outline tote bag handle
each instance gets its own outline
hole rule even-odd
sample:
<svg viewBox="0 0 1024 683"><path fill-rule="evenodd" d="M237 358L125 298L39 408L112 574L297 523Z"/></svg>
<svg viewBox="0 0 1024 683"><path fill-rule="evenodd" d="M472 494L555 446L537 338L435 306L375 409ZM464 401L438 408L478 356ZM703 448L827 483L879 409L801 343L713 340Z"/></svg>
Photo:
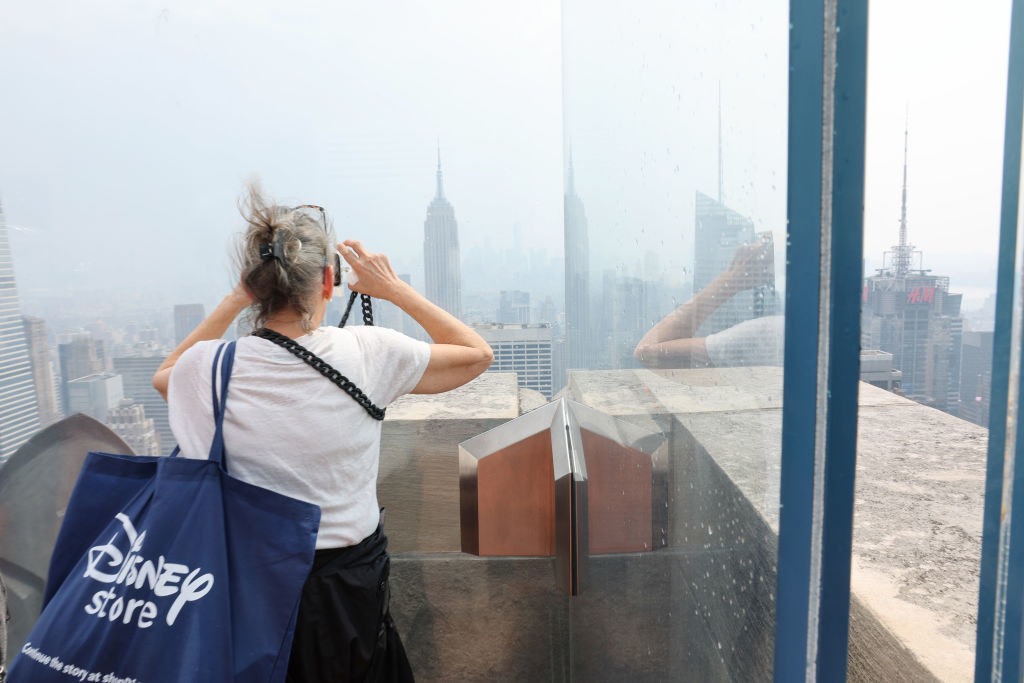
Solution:
<svg viewBox="0 0 1024 683"><path fill-rule="evenodd" d="M211 394L215 424L215 430L209 453L208 459L217 462L222 471L227 472L226 459L226 452L224 447L223 426L228 388L234 360L236 342L230 342L219 347L214 358L211 371ZM217 385L218 363L220 363L220 388L219 393Z"/></svg>

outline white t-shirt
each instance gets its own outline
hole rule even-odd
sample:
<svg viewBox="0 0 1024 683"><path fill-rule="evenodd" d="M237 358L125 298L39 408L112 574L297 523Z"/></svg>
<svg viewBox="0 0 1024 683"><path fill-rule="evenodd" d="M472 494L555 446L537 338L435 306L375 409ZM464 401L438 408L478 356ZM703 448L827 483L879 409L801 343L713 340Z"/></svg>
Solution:
<svg viewBox="0 0 1024 683"><path fill-rule="evenodd" d="M286 350L265 339L249 336L238 340L228 393L224 432L227 471L238 479L319 505L322 512L317 549L354 545L376 530L379 514L376 491L382 423L370 417L350 395ZM354 382L380 408L414 389L429 363L430 346L384 327L356 327L348 328L322 327L296 340ZM210 384L213 359L222 340L198 342L181 356L170 374L168 397L170 426L184 457L207 459L214 431Z"/></svg>
<svg viewBox="0 0 1024 683"><path fill-rule="evenodd" d="M706 337L706 348L709 359L715 367L756 366L783 366L784 338L785 320L784 316L766 316L748 320Z"/></svg>

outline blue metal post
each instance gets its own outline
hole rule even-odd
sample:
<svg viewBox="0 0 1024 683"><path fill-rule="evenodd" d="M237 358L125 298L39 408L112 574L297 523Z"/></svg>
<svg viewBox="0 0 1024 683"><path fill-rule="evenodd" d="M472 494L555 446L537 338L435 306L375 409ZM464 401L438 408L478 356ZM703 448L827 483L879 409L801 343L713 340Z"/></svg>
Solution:
<svg viewBox="0 0 1024 683"><path fill-rule="evenodd" d="M787 230L786 302L782 439L774 669L776 682L804 680L807 664L809 628L809 596L812 535L817 378L819 290L822 196L822 113L823 89L824 13L822 0L792 0L790 7L790 57L788 131Z"/></svg>
<svg viewBox="0 0 1024 683"><path fill-rule="evenodd" d="M818 618L817 681L838 681L846 679L848 637L859 377L863 236L867 43L868 0L842 0L838 4L834 112L830 312L828 399L823 515L820 613Z"/></svg>
<svg viewBox="0 0 1024 683"><path fill-rule="evenodd" d="M792 0L790 42L787 309L783 420L783 443L774 673L776 681L843 680L846 670L859 362L867 25L867 0Z"/></svg>
<svg viewBox="0 0 1024 683"><path fill-rule="evenodd" d="M998 564L1003 494L1003 471L1005 459L1012 314L1014 294L1016 239L1019 206L1022 130L1024 123L1024 9L1021 2L1014 0L1012 12L1004 141L1003 172L996 305L990 395L990 413L977 631L976 642L975 681L988 681L993 679ZM1006 678L1006 663L1019 672L1020 626L1018 618L1015 640L1007 638L1000 649L1015 651L1012 662L1000 661L999 665L1005 680L1015 680L1020 677ZM1019 436L1016 443L1019 455L1022 445ZM1022 475L1018 454L1017 476ZM1017 513L1024 512L1014 502ZM1015 481L1014 490L1019 491Z"/></svg>

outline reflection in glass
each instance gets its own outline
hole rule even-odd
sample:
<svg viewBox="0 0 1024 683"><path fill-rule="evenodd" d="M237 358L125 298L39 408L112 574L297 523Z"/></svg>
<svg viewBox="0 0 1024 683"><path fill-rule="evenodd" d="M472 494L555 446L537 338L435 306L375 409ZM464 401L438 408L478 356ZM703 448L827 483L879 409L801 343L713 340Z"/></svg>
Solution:
<svg viewBox="0 0 1024 683"><path fill-rule="evenodd" d="M784 318L780 315L764 315L767 298L774 299L774 251L771 233L764 233L757 243L739 245L725 270L714 277L690 300L661 320L641 339L634 352L637 360L645 366L654 368L715 367L782 365ZM698 336L698 330L710 329L708 336ZM767 307L775 308L772 300Z"/></svg>

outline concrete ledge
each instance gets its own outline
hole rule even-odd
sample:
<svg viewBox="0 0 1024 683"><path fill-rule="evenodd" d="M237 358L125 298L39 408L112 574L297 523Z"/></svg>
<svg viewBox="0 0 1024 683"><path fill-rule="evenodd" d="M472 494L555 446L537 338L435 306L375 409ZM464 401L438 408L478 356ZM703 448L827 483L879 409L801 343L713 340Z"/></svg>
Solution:
<svg viewBox="0 0 1024 683"><path fill-rule="evenodd" d="M573 601L555 591L552 558L479 558L459 553L457 443L514 417L537 401L516 390L514 375L486 375L459 392L437 397L409 397L389 411L384 427L379 497L389 508L388 532L393 553L393 610L418 676L423 680L566 680L571 672L582 680L769 680L772 669L781 436L781 371L778 367L715 370L572 372L566 393L575 400L666 435L670 444L668 548L649 553L590 557L584 592ZM856 681L969 680L971 673L986 438L985 429L862 383L853 559L849 679Z"/></svg>
<svg viewBox="0 0 1024 683"><path fill-rule="evenodd" d="M972 677L987 431L973 424L861 382L853 558L850 663L850 680L967 680ZM672 543L684 542L705 530L740 525L748 533L757 533L755 519L763 522L767 564L773 585L778 522L781 442L781 368L736 368L728 369L579 373L571 384L578 400L601 402L607 412L616 408L609 396L642 395L647 392L678 425L672 439L676 506L683 492L695 497L692 503L673 510ZM725 477L715 485L678 465L686 461L679 449L688 438ZM640 409L626 401L615 415L638 423L665 422L648 404ZM750 506L749 514L724 512L731 484ZM699 519L698 528L678 522ZM619 383L612 394L608 386Z"/></svg>

